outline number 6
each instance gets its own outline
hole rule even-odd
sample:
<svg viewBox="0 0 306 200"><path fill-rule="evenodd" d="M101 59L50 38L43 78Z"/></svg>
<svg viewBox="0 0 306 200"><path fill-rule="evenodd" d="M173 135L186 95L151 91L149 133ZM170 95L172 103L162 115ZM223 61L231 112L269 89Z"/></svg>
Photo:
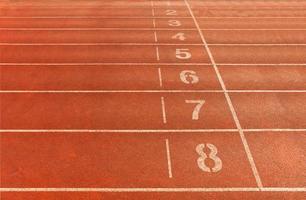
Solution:
<svg viewBox="0 0 306 200"><path fill-rule="evenodd" d="M191 70L185 70L180 73L180 78L183 83L190 84L194 84L199 82L199 77L195 74L197 73ZM187 78L189 78L192 80L187 80Z"/></svg>

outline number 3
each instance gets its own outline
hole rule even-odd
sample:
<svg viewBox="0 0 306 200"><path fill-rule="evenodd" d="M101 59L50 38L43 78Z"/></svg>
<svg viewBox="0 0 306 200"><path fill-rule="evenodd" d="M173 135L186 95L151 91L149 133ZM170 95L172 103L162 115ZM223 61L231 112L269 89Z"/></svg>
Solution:
<svg viewBox="0 0 306 200"><path fill-rule="evenodd" d="M181 22L177 20L169 20L168 23L169 27L170 26L176 27L181 26Z"/></svg>
<svg viewBox="0 0 306 200"><path fill-rule="evenodd" d="M207 143L206 145L207 147L210 151L209 156L204 152L205 146L205 144L201 144L197 145L196 150L196 151L200 156L197 160L198 166L202 171L207 172L217 172L221 170L222 168L222 161L217 155L217 148L212 144ZM205 160L209 158L212 159L214 162L214 166L211 170L205 163Z"/></svg>

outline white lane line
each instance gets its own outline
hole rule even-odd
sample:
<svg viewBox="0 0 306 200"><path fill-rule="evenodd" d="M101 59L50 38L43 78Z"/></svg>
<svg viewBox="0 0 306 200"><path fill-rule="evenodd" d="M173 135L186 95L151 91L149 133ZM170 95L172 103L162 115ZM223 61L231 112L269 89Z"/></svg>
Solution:
<svg viewBox="0 0 306 200"><path fill-rule="evenodd" d="M0 133L55 133L84 133L82 132L91 133L197 133L201 134L210 133L229 133L235 132L235 133L239 131L238 129L120 129L122 130L114 129L0 129ZM243 129L244 132L248 132L254 134L258 133L271 132L283 132L281 133L290 132L306 132L306 129L298 129L288 128L286 129Z"/></svg>
<svg viewBox="0 0 306 200"><path fill-rule="evenodd" d="M157 32L155 30L154 32L154 38L155 42L158 42ZM161 44L161 43L160 42L160 44Z"/></svg>
<svg viewBox="0 0 306 200"><path fill-rule="evenodd" d="M152 19L153 27L154 28L156 28L156 22L155 18Z"/></svg>
<svg viewBox="0 0 306 200"><path fill-rule="evenodd" d="M200 29L203 31L208 31L206 30L211 31L306 31L306 29L304 28L289 29L287 28L208 28L206 29Z"/></svg>
<svg viewBox="0 0 306 200"><path fill-rule="evenodd" d="M128 42L116 43L112 42L108 43L63 43L57 42L59 43L0 43L0 45L5 46L130 46L128 45L137 46L157 46L155 45L162 46L179 46L177 45L184 46L203 46L203 44L191 43L141 43L133 42L135 43ZM245 44L238 44L240 43L234 44L206 44L209 46L306 46L306 44L302 43L296 44L292 43L284 44L286 43L281 44L267 43L257 44L253 43ZM154 38L155 42L158 42L157 37L156 31L154 31Z"/></svg>
<svg viewBox="0 0 306 200"><path fill-rule="evenodd" d="M217 44L215 44L211 43L213 44L208 44L208 46L306 46L306 44L304 43L235 43L221 44L223 43ZM191 45L195 46L198 44L193 44Z"/></svg>
<svg viewBox="0 0 306 200"><path fill-rule="evenodd" d="M160 85L158 86L163 87L163 83L162 76L161 68L158 68L159 84Z"/></svg>
<svg viewBox="0 0 306 200"><path fill-rule="evenodd" d="M58 65L59 66L88 66L101 65L106 66L104 65L113 66L134 66L151 65L156 66L160 65L173 66L191 66L189 65L198 66L210 66L213 64L209 63L157 63L151 62L153 63L0 63L0 66L4 66L2 65L9 66L21 65L28 66L54 66ZM216 63L217 65L226 66L276 66L274 67L281 66L306 66L306 63L263 63L259 64L253 63Z"/></svg>
<svg viewBox="0 0 306 200"><path fill-rule="evenodd" d="M163 90L158 89L154 90L0 90L0 93L222 93L225 91L221 90L181 90L177 89L171 90ZM231 93L306 93L306 90L226 90L226 92ZM161 69L162 68L158 68L159 84L161 88L163 85Z"/></svg>
<svg viewBox="0 0 306 200"><path fill-rule="evenodd" d="M100 16L75 16L64 15L60 16L0 16L0 19L152 19L152 17L148 16L106 16L108 15ZM295 17L285 16L222 16L224 17L216 16L209 16L205 17L203 16L199 16L198 19L305 19L306 17L300 16ZM156 18L167 19L172 19L172 17L164 16L158 16L152 15ZM174 18L183 19L192 19L192 17L184 16L178 16Z"/></svg>
<svg viewBox="0 0 306 200"><path fill-rule="evenodd" d="M0 67L2 65L13 66L17 65L32 66L57 66L55 65L62 66L86 66L97 65L101 65L106 66L104 65L111 66L136 66L151 65L156 66L160 65L173 66L191 66L189 65L197 66L201 66L206 65L210 66L212 64L208 63L159 63L155 62L149 63L144 63L138 62L140 63L0 63Z"/></svg>
<svg viewBox="0 0 306 200"><path fill-rule="evenodd" d="M236 125L239 131L240 136L246 153L257 184L259 188L262 188L263 186L256 166L248 144L243 131L240 123L238 119L237 114L234 108L230 97L228 93L224 82L218 68L210 50L208 46L205 38L196 19L188 1L184 0L185 3L190 13L197 28L206 51L210 59L217 76L222 88L224 92L225 97L229 106L231 112Z"/></svg>
<svg viewBox="0 0 306 200"><path fill-rule="evenodd" d="M0 93L223 93L223 91L221 90L0 90Z"/></svg>
<svg viewBox="0 0 306 200"><path fill-rule="evenodd" d="M190 28L155 28L157 29L151 28L111 28L112 27L106 28L98 28L100 27L92 28L72 28L74 27L66 28L59 28L61 27L55 28L21 28L23 27L17 28L8 28L2 27L1 29L0 27L0 31L3 30L25 31L84 31L103 30L109 30L128 31L150 31L157 30L172 31L176 31L180 30L185 31L196 31L196 29Z"/></svg>
<svg viewBox="0 0 306 200"><path fill-rule="evenodd" d="M156 57L157 61L161 61L160 60L159 47L158 46L154 47L156 48Z"/></svg>
<svg viewBox="0 0 306 200"><path fill-rule="evenodd" d="M281 66L306 66L306 63L253 63L255 64L247 63L217 63L218 66L222 65L225 66L276 66L274 67Z"/></svg>
<svg viewBox="0 0 306 200"><path fill-rule="evenodd" d="M212 65L209 63L158 63L154 62L150 63L144 63L138 62L140 63L0 63L0 67L2 65L23 65L27 66L44 65L48 66L61 65L69 65L73 66L77 65L86 65L84 66L91 65L104 65L115 66L119 65L126 66L131 65L129 66L142 65L154 65L152 66L159 65L181 65L185 66L194 65L201 65L199 66L206 65Z"/></svg>
<svg viewBox="0 0 306 200"><path fill-rule="evenodd" d="M166 139L165 142L166 146L167 160L168 170L168 174L169 178L172 178L173 177L172 170L171 156L170 151L169 139Z"/></svg>
<svg viewBox="0 0 306 200"><path fill-rule="evenodd" d="M306 129L296 129L285 128L281 129L244 129L244 132L306 132Z"/></svg>
<svg viewBox="0 0 306 200"><path fill-rule="evenodd" d="M227 92L232 93L306 93L306 90L227 90ZM305 87L306 89L306 86Z"/></svg>
<svg viewBox="0 0 306 200"><path fill-rule="evenodd" d="M216 133L233 132L237 133L239 129L119 129L121 130L115 129L0 129L0 133L85 133L136 133Z"/></svg>
<svg viewBox="0 0 306 200"><path fill-rule="evenodd" d="M238 132L238 129L124 129L120 130L112 129L107 130L101 129L0 129L0 132L5 133L9 133L13 132L20 133L34 132L47 133L56 133L60 132L67 133L78 133L82 132L95 133L133 133L131 132L140 133L183 133L187 132L194 133L215 133L234 132ZM261 132L306 132L306 129L243 129L244 132L248 132L252 133Z"/></svg>
<svg viewBox="0 0 306 200"><path fill-rule="evenodd" d="M166 112L165 104L164 97L161 97L161 103L162 115L163 123L166 124L167 123Z"/></svg>
<svg viewBox="0 0 306 200"><path fill-rule="evenodd" d="M248 187L241 188L237 187L238 188L0 188L0 192L305 192L306 188L302 187L298 188L275 187L271 188L267 187L262 188Z"/></svg>
<svg viewBox="0 0 306 200"><path fill-rule="evenodd" d="M146 31L146 30L150 31L154 30L167 31L179 31L177 30L184 31L197 31L197 29L191 28L155 28L157 29L151 28L114 28L116 27L101 28L97 27L93 28L80 28L74 27L66 28L62 27L52 28L25 28L21 27L17 28L1 27L0 31L3 30L24 31L73 31L81 31L106 30L113 30L126 31L124 30L130 31L134 31L132 30L139 31ZM242 29L236 28L226 28L228 29L220 28L206 28L208 29L203 29L201 30L210 31L306 31L306 28L302 29L301 28L293 29L288 29L272 28L268 29L256 28L251 29L249 28Z"/></svg>

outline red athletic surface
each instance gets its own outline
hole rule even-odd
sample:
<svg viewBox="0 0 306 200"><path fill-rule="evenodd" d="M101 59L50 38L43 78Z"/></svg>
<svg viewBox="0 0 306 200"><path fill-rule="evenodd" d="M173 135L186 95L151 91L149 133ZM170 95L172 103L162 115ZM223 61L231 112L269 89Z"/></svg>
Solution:
<svg viewBox="0 0 306 200"><path fill-rule="evenodd" d="M0 200L39 199L74 199L161 199L259 200L306 200L306 2L286 0L279 1L239 0L222 1L178 0L67 0L44 1L40 0L18 1L0 0L0 174ZM172 36L184 33L184 40ZM200 101L202 106L195 115L195 109Z"/></svg>

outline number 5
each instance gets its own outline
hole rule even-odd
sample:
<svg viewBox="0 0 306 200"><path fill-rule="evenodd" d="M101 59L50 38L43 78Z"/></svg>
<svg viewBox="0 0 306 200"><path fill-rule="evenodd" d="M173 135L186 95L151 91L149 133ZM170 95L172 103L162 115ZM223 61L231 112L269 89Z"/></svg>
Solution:
<svg viewBox="0 0 306 200"><path fill-rule="evenodd" d="M205 102L205 100L185 100L186 103L193 104L197 104L194 109L192 115L192 120L198 120L199 118L199 113L201 109Z"/></svg>
<svg viewBox="0 0 306 200"><path fill-rule="evenodd" d="M190 54L189 49L176 49L176 58L181 59L190 59L191 57L191 52Z"/></svg>

